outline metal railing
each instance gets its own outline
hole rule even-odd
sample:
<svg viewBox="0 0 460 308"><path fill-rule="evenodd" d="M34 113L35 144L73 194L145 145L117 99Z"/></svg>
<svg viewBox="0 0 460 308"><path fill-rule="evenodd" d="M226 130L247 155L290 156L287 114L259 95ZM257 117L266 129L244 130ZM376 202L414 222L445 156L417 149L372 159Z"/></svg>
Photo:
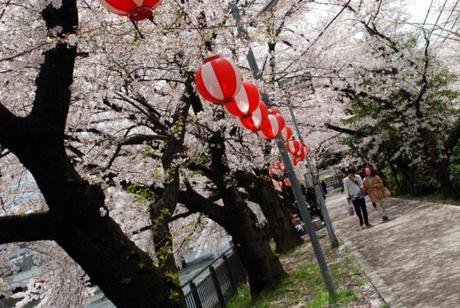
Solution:
<svg viewBox="0 0 460 308"><path fill-rule="evenodd" d="M188 308L204 308L225 307L226 302L236 293L238 284L242 282L246 281L247 274L237 253L231 247L220 256L211 262L208 266L197 272L194 276L181 286L185 297L186 303Z"/></svg>

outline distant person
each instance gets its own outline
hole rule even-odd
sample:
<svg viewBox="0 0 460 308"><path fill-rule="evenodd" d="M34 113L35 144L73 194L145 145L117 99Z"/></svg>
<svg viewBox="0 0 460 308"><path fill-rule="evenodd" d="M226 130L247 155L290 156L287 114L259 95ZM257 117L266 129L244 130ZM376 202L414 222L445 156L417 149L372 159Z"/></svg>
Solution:
<svg viewBox="0 0 460 308"><path fill-rule="evenodd" d="M354 210L359 219L359 223L362 228L364 224L367 227L372 227L368 220L368 215L365 200L364 198L365 196L363 189L363 183L361 178L358 174L357 176L354 168L349 168L347 171L347 176L343 180L344 191L345 191L349 205L354 207Z"/></svg>
<svg viewBox="0 0 460 308"><path fill-rule="evenodd" d="M301 220L297 214L292 214L291 218L291 222L293 225L295 229L295 230L299 236L301 236L305 234L305 230L303 224Z"/></svg>
<svg viewBox="0 0 460 308"><path fill-rule="evenodd" d="M327 189L327 185L325 181L323 179L320 184L321 184L322 194L323 192L323 197L325 200L328 192Z"/></svg>
<svg viewBox="0 0 460 308"><path fill-rule="evenodd" d="M376 208L382 216L382 221L384 222L389 221L389 217L388 217L384 206L384 202L385 198L389 196L389 190L385 186L382 180L376 173L373 167L369 165L365 168L365 172L366 176L363 182L363 188L365 193L368 194L371 201L376 204Z"/></svg>
<svg viewBox="0 0 460 308"><path fill-rule="evenodd" d="M309 211L311 217L318 216L324 225L324 219L319 206L318 202L317 202L315 189L312 187L306 188L302 183L301 188L303 193L305 197L307 204L306 204Z"/></svg>
<svg viewBox="0 0 460 308"><path fill-rule="evenodd" d="M367 165L368 164L364 164L360 166L357 170L356 174L360 176L362 180L365 178L365 172L364 170Z"/></svg>
<svg viewBox="0 0 460 308"><path fill-rule="evenodd" d="M341 185L341 192L343 195L344 191L344 188L343 181L346 176L347 176L347 172L345 168L344 170L343 168L339 170L339 173L342 178Z"/></svg>

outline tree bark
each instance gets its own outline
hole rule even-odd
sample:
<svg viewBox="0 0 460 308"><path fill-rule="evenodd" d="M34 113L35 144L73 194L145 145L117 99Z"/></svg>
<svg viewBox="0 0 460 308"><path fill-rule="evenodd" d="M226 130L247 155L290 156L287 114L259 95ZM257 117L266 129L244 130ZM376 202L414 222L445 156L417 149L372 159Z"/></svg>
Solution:
<svg viewBox="0 0 460 308"><path fill-rule="evenodd" d="M291 222L291 208L286 207L285 203L274 188L270 179L261 175L258 176L249 172L237 171L235 176L240 186L244 187L250 196L250 200L258 204L267 220L271 233L276 244L276 251L281 253L286 252L302 244L302 240L296 232Z"/></svg>
<svg viewBox="0 0 460 308"><path fill-rule="evenodd" d="M224 140L221 130L213 133L209 140L211 157L210 171L207 173L211 181L213 181L222 199L224 206L219 206L203 197L193 190L191 186L187 183L187 194L181 193L180 202L186 205L190 211L201 212L207 215L219 224L230 234L247 272L251 293L255 298L264 290L274 287L280 282L285 273L278 258L274 254L271 250L266 237L262 229L258 227L256 216L247 206L241 196L230 174L230 170L227 163Z"/></svg>
<svg viewBox="0 0 460 308"><path fill-rule="evenodd" d="M421 105L423 98L429 87L428 74L428 70L430 58L429 52L430 41L425 32L425 41L423 69L420 89L418 94L415 98L412 103L415 110L415 115L420 122L418 130L422 143L423 152L427 159L427 166L433 171L434 175L440 186L439 190L442 196L446 198L457 198L458 194L455 190L450 176L449 163L447 159L448 155L443 157L441 152L438 148L432 131L420 123L424 123L424 116Z"/></svg>
<svg viewBox="0 0 460 308"><path fill-rule="evenodd" d="M231 236L237 251L247 272L251 293L255 298L264 290L272 288L279 284L285 273L277 256L273 254L264 233L262 229L257 226L257 219L255 215L247 206L241 198L236 188L234 187L227 191L223 197L224 202L227 206L230 205L231 213L223 226Z"/></svg>
<svg viewBox="0 0 460 308"><path fill-rule="evenodd" d="M178 166L174 165L173 161L182 150L183 146L186 129L186 122L190 108L192 105L198 106L196 101L200 101L193 88L193 80L192 75L188 74L186 78L184 95L182 97L182 104L177 109L173 117L173 123L170 129L170 133L166 143L162 157L162 165L165 173L171 176L169 183L165 183L165 188L158 201L150 205L150 216L152 223L153 238L156 255L159 261L159 267L167 277L173 277L177 275L178 269L175 262L173 247L172 235L169 227L169 223L176 208L178 200L180 179Z"/></svg>
<svg viewBox="0 0 460 308"><path fill-rule="evenodd" d="M225 193L224 202L224 206L216 205L193 190L191 186L187 183L187 191L181 191L179 201L185 205L190 211L203 213L223 227L231 236L236 249L248 274L248 279L252 296L257 297L262 291L272 288L278 284L285 275L285 273L278 258L273 254L263 231L257 224L257 219L254 213L249 209L240 196L238 190L234 187L228 189Z"/></svg>
<svg viewBox="0 0 460 308"><path fill-rule="evenodd" d="M128 239L117 224L110 218L104 205L104 194L100 186L90 184L81 178L72 165L64 147L64 133L71 95L70 88L73 78L73 71L77 47L58 42L55 48L48 50L36 81L37 87L32 112L25 118L16 117L0 104L0 143L9 149L32 174L49 207L49 213L30 216L21 221L21 228L13 227L5 218L0 221L0 230L4 231L0 240L0 244L17 240L33 241L42 239L47 240L54 240L79 264L92 280L117 307L184 307L183 296L179 287L167 281L160 271L154 266L151 259ZM48 29L61 26L63 30L60 35L63 37L75 33L78 28L78 18L76 1L64 0L61 7L57 9L50 4L42 13ZM38 233L27 232L27 226Z"/></svg>

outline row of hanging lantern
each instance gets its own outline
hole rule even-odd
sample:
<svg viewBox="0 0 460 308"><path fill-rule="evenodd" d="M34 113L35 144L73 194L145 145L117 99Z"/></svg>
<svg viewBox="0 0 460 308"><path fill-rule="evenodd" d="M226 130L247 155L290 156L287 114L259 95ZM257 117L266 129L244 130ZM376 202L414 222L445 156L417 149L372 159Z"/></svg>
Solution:
<svg viewBox="0 0 460 308"><path fill-rule="evenodd" d="M217 55L215 55L204 60L198 69L195 76L195 81L197 90L203 98L212 103L222 105L229 113L237 118L242 127L256 133L263 138L271 140L277 137L280 133L292 158L293 165L305 159L308 153L307 147L297 140L292 137L292 132L291 128L287 127L284 119L280 111L276 108L268 108L264 102L260 100L260 93L256 85L250 82L243 80L238 69L232 62Z"/></svg>
<svg viewBox="0 0 460 308"><path fill-rule="evenodd" d="M243 80L238 69L232 62L217 55L215 55L204 60L196 72L195 81L197 89L201 96L208 101L223 106L230 114L238 118L241 126L269 140L276 138L280 133L286 143L286 147L291 156L293 165L297 166L298 162L304 160L308 154L308 148L298 140L294 139L291 128L287 127L281 112L276 107L268 109L265 103L260 100L260 92L255 84ZM140 35L136 22L146 19L153 21L153 11L160 5L162 0L99 0L104 7L111 12L121 16L127 16L133 23ZM273 170L284 171L284 166L278 161L275 167L270 166L269 176L273 178ZM279 182L280 186L290 186L289 180L283 176Z"/></svg>

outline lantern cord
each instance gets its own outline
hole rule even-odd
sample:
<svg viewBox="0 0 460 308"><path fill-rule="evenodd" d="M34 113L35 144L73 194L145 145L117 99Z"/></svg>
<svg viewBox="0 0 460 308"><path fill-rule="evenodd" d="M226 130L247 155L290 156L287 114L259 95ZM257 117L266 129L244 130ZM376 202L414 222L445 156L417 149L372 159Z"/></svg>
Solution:
<svg viewBox="0 0 460 308"><path fill-rule="evenodd" d="M140 39L144 39L145 38L144 36L138 27L136 23L135 21L134 23L134 21L130 19L131 22L134 26Z"/></svg>
<svg viewBox="0 0 460 308"><path fill-rule="evenodd" d="M154 20L153 15L149 17L148 16L148 20L149 20L156 26L157 26L156 22Z"/></svg>

